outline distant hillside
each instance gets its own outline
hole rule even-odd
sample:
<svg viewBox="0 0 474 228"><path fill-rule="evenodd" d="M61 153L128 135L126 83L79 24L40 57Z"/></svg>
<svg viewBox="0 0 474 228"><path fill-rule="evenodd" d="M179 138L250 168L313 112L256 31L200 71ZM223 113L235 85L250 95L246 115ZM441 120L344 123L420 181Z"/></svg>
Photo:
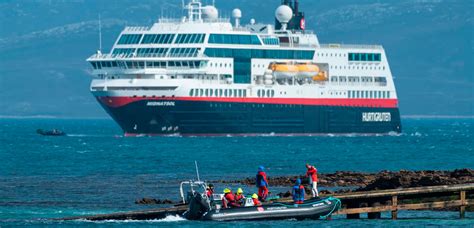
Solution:
<svg viewBox="0 0 474 228"><path fill-rule="evenodd" d="M98 13L102 16L104 47L109 50L122 28L128 25L150 26L160 15L167 17L181 15L180 0L91 0L73 1L51 0L21 1L6 0L0 3L0 85L0 115L11 116L40 115L70 117L102 117L106 116L88 90L90 80L89 67L85 60L98 49ZM301 5L306 13L308 28L316 31L322 43L340 43L383 44L387 52L399 94L402 115L474 115L474 35L474 1L428 0L375 1L363 0L341 0L325 1L301 0ZM280 1L276 0L257 1L243 0L215 0L222 16L229 16L233 8L240 7L244 15L243 22L247 23L252 16L261 23L273 23L273 14Z"/></svg>

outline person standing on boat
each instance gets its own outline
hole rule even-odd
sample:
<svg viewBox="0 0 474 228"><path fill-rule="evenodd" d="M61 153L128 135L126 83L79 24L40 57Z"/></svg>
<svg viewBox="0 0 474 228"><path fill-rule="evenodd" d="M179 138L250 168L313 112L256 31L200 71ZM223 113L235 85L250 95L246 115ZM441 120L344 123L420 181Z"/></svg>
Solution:
<svg viewBox="0 0 474 228"><path fill-rule="evenodd" d="M235 201L241 206L243 206L245 203L245 196L244 196L242 188L238 188L235 196Z"/></svg>
<svg viewBox="0 0 474 228"><path fill-rule="evenodd" d="M306 173L306 177L308 177L308 179L311 189L312 193L312 197L319 197L319 193L317 189L318 178L317 173L317 169L309 164L306 164L307 171Z"/></svg>
<svg viewBox="0 0 474 228"><path fill-rule="evenodd" d="M259 166L258 168L258 172L256 176L256 185L258 189L258 194L259 198L261 201L265 201L268 195L268 185L267 176L265 172L264 173L264 168L263 166Z"/></svg>
<svg viewBox="0 0 474 228"><path fill-rule="evenodd" d="M292 194L293 200L295 204L301 204L304 202L305 194L305 189L303 185L301 183L301 179L297 179L294 186L293 185Z"/></svg>

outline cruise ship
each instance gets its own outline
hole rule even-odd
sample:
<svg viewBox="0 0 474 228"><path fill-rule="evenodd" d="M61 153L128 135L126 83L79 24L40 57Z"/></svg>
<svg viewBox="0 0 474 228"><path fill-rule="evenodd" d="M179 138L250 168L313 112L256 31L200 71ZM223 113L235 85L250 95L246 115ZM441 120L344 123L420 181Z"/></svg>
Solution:
<svg viewBox="0 0 474 228"><path fill-rule="evenodd" d="M316 34L306 29L305 16L301 11L298 0L285 0L275 3L275 24L260 23L252 19L246 24L242 23L242 12L239 8L227 13L232 18L222 18L215 5L206 5L199 0L191 0L182 6L186 15L176 19L162 18L149 27L126 27L118 37L110 52L106 53L99 51L86 60L91 64L93 78L90 88L92 93L104 109L120 126L126 136L147 135L274 135L366 134L385 134L402 132L396 90L386 54L382 46L372 45L320 44Z"/></svg>

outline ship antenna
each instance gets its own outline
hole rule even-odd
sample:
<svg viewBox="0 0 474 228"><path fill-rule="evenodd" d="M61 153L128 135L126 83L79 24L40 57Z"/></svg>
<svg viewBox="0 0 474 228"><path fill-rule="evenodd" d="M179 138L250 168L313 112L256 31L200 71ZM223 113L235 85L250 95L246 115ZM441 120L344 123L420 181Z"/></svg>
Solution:
<svg viewBox="0 0 474 228"><path fill-rule="evenodd" d="M198 168L198 164L196 160L195 163L196 172L198 181L199 183L200 181L200 177Z"/></svg>
<svg viewBox="0 0 474 228"><path fill-rule="evenodd" d="M102 28L101 21L101 14L99 14L99 52L103 51L102 50L102 30L101 26Z"/></svg>

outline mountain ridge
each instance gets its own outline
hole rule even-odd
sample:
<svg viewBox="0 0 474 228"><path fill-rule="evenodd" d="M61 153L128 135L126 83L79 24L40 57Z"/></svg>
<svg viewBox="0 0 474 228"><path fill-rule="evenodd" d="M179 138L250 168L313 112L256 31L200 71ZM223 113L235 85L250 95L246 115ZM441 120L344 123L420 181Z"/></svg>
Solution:
<svg viewBox="0 0 474 228"><path fill-rule="evenodd" d="M58 0L40 1L5 1L0 4L0 16L7 19L0 21L0 115L50 115L64 117L101 117L106 115L89 91L90 66L84 61L98 49L98 14L102 16L104 52L108 52L123 27L128 25L151 26L161 13L166 17L180 13L180 1L163 1L143 0L137 3L130 0L108 1L102 0L92 1L88 0L67 2ZM474 43L473 39L474 21L472 13L473 5L472 1L417 1L337 0L329 2L301 0L302 10L306 12L307 26L315 30L322 43L368 44L382 44L386 50L397 87L402 115L474 115L473 69ZM253 15L258 22L273 24L273 12L280 1L243 1L215 1L222 15L229 15L233 8L240 7L244 14L243 23L247 23Z"/></svg>

